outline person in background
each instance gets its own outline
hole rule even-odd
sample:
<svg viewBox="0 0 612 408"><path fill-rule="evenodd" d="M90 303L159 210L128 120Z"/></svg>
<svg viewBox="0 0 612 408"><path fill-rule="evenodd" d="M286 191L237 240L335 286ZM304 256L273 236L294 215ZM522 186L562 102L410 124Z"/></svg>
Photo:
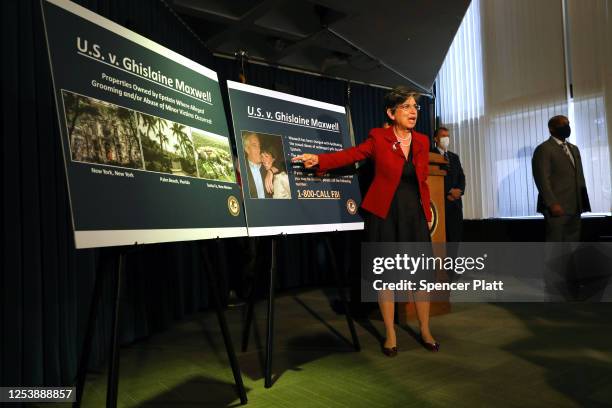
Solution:
<svg viewBox="0 0 612 408"><path fill-rule="evenodd" d="M285 169L285 163L281 160L277 160L278 156L274 148L271 146L261 151L261 161L267 172L265 183L266 192L273 194L272 198L277 199L290 199L291 197L288 175Z"/></svg>
<svg viewBox="0 0 612 408"><path fill-rule="evenodd" d="M444 179L445 203L445 212L446 242L460 242L463 234L463 214L462 199L465 189L465 175L458 155L449 150L450 140L450 135L449 130L445 127L440 127L435 131L434 138L436 144L436 148L435 152L444 156L448 163L445 169L447 173Z"/></svg>
<svg viewBox="0 0 612 408"><path fill-rule="evenodd" d="M243 135L243 144L247 166L246 167L247 170L248 184L250 198L271 198L274 193L266 191L265 184L266 175L269 173L262 164L261 161L261 144L259 137L256 133L249 132L244 134Z"/></svg>
<svg viewBox="0 0 612 408"><path fill-rule="evenodd" d="M577 146L566 141L571 133L570 123L567 117L559 115L551 118L548 123L550 138L536 147L532 160L532 168L534 180L538 190L537 211L544 215L546 241L559 242L579 242L581 235L581 213L591 211L584 175L580 153Z"/></svg>
<svg viewBox="0 0 612 408"><path fill-rule="evenodd" d="M431 242L428 225L432 218L430 207L430 194L427 182L429 157L429 137L414 131L420 108L417 102L420 94L402 87L397 87L385 95L385 112L391 122L391 126L387 128L375 128L371 130L367 139L358 146L336 152L317 155L305 153L292 158L294 162L302 161L306 168L317 168L318 174L369 158L373 160L375 165L374 178L360 207L365 210L365 227L366 239L371 242ZM394 321L394 291L379 290L379 305L385 326L386 336L382 351L387 356L392 357L397 355L397 344ZM424 347L431 351L438 351L440 346L431 333L429 323L430 302L424 294L417 292L415 302L416 310L420 328L421 341Z"/></svg>

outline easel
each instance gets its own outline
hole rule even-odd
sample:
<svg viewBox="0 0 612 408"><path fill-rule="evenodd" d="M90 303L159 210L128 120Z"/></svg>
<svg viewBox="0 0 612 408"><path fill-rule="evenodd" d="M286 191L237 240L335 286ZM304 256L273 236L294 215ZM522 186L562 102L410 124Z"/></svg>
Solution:
<svg viewBox="0 0 612 408"><path fill-rule="evenodd" d="M127 255L135 252L141 247L136 244L134 246L113 248L109 257L117 257L118 265L114 272L115 284L113 290L113 310L111 328L111 337L108 366L107 381L106 408L113 408L117 406L119 370L119 349L118 328L120 312L121 279L124 274ZM86 378L93 337L105 276L103 265L103 251L96 269L96 275L84 340L76 378L76 399L72 407L80 407ZM202 261L207 267L207 276L214 305L233 373L239 397L242 405L248 402L239 367L218 292L218 271L212 267L203 243L202 248ZM216 239L217 247L219 238Z"/></svg>
<svg viewBox="0 0 612 408"><path fill-rule="evenodd" d="M269 272L269 287L267 303L267 325L266 348L264 372L264 384L265 388L271 388L273 384L272 381L272 365L274 325L274 320L275 280L277 269L277 249L279 235L271 236L271 260ZM340 276L335 255L332 249L329 235L326 235L324 241L330 257L333 272L338 294L344 309L347 322L351 335L353 346L356 351L360 351L360 344L357 335L346 297L340 283ZM256 286L258 279L256 274L251 292L247 305L246 320L243 328L242 345L241 349L244 353L248 348L250 329L252 324L254 307L256 292ZM286 238L286 234L280 234L280 237ZM333 236L337 236L338 231L336 230Z"/></svg>

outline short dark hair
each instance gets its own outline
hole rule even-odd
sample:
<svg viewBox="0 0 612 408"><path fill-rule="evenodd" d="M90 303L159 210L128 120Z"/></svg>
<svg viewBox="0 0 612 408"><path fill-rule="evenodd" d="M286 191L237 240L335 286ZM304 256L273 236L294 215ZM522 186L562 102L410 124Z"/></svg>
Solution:
<svg viewBox="0 0 612 408"><path fill-rule="evenodd" d="M556 115L549 119L548 124L548 128L551 129L555 127L557 127L557 125L561 124L561 122L570 120L565 116L563 115Z"/></svg>
<svg viewBox="0 0 612 408"><path fill-rule="evenodd" d="M385 108L385 112L389 109L393 110L399 105L409 98L413 97L417 103L421 93L403 86L397 86L384 95L384 100Z"/></svg>
<svg viewBox="0 0 612 408"><path fill-rule="evenodd" d="M272 145L267 145L261 149L261 154L265 154L266 153L270 155L275 161L275 166L280 172L285 171L286 171L286 166L283 159L282 155L280 155L278 150L277 149L277 148Z"/></svg>
<svg viewBox="0 0 612 408"><path fill-rule="evenodd" d="M278 157L278 153L274 146L269 145L264 147L261 150L261 154L266 153L270 154L274 159L277 159Z"/></svg>
<svg viewBox="0 0 612 408"><path fill-rule="evenodd" d="M434 137L438 136L438 133L443 130L449 132L449 129L445 127L441 126L442 127L437 128L434 133Z"/></svg>

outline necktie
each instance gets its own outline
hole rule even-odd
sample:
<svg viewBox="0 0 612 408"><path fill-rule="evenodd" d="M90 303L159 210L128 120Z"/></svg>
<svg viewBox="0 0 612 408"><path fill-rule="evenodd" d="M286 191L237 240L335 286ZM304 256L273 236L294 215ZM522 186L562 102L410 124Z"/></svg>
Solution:
<svg viewBox="0 0 612 408"><path fill-rule="evenodd" d="M561 145L564 151L569 158L573 166L575 167L575 162L573 157L566 142L563 142Z"/></svg>

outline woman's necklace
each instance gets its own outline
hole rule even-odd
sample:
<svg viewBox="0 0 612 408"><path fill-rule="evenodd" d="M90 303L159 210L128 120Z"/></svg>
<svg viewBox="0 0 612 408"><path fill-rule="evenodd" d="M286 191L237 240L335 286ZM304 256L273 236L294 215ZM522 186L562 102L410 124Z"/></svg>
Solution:
<svg viewBox="0 0 612 408"><path fill-rule="evenodd" d="M403 138L399 136L398 135L395 129L396 128L393 128L393 132L401 146L406 147L410 146L411 142L411 137L412 135L410 131L408 132L407 136ZM403 143L406 141L407 141L407 143Z"/></svg>

